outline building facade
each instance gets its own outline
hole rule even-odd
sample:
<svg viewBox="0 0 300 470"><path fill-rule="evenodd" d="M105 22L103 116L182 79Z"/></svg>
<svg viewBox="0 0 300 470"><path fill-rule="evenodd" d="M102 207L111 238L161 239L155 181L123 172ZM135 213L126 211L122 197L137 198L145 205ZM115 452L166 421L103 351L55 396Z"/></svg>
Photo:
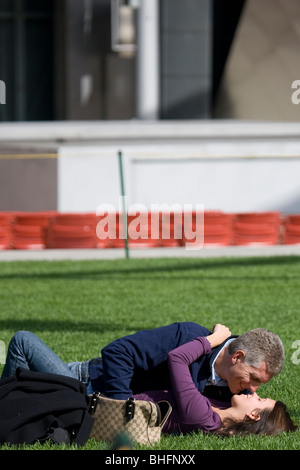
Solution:
<svg viewBox="0 0 300 470"><path fill-rule="evenodd" d="M155 119L200 119L212 117L214 99L238 21L245 1L213 0L1 0L0 5L0 78L6 85L6 106L0 108L0 121L105 120L144 118L140 111L145 100L154 99ZM156 86L158 95L151 98L152 88Z"/></svg>

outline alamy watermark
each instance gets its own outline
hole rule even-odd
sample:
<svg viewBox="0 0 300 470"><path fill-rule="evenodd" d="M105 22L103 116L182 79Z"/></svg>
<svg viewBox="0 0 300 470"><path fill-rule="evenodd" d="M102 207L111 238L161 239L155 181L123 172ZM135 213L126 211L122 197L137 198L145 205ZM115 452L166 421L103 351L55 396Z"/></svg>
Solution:
<svg viewBox="0 0 300 470"><path fill-rule="evenodd" d="M300 80L294 80L291 85L291 88L296 90L292 93L291 97L291 100L293 104L298 105L300 102Z"/></svg>
<svg viewBox="0 0 300 470"><path fill-rule="evenodd" d="M6 360L6 349L5 342L1 340L0 341L0 364L5 364Z"/></svg>
<svg viewBox="0 0 300 470"><path fill-rule="evenodd" d="M119 206L118 210L111 204L102 204L98 206L96 214L99 218L96 229L97 237L101 240L109 239L114 240L119 239L140 240L170 240L171 238L184 241L184 246L188 249L198 249L203 247L204 241L204 204L198 204L194 205L190 204L151 204L150 210L143 204L135 204L128 206L127 201L127 197L119 197ZM123 222L122 213L127 214L125 227Z"/></svg>
<svg viewBox="0 0 300 470"><path fill-rule="evenodd" d="M6 104L6 86L4 81L0 80L0 104Z"/></svg>
<svg viewBox="0 0 300 470"><path fill-rule="evenodd" d="M295 340L292 344L292 348L297 350L292 354L291 359L292 363L297 365L300 364L300 340Z"/></svg>

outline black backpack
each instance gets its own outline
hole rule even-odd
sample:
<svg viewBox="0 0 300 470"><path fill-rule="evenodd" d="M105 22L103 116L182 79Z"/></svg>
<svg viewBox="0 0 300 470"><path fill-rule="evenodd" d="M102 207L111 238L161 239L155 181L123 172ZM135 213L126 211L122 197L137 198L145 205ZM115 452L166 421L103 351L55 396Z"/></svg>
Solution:
<svg viewBox="0 0 300 470"><path fill-rule="evenodd" d="M15 376L0 380L0 443L21 444L31 444L38 441L42 443L50 439L55 443L75 443L81 446L87 441L93 425L93 419L89 412L90 399L87 394L85 385L76 379L49 373L34 372L22 368L18 368Z"/></svg>

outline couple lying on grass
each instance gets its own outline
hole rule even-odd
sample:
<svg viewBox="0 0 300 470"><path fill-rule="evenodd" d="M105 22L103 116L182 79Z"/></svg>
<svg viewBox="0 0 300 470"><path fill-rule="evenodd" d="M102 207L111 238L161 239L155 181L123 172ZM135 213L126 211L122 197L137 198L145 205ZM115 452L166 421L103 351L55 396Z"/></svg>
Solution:
<svg viewBox="0 0 300 470"><path fill-rule="evenodd" d="M17 332L10 342L2 378L14 375L18 366L35 371L53 373L75 378L85 383L88 394L98 390L108 397L119 399L126 399L132 396L138 399L155 401L168 400L172 406L172 412L163 429L164 433L186 433L194 431L213 432L222 436L254 434L276 435L280 432L295 431L296 427L292 421L283 403L269 398L260 398L256 393L260 384L268 382L281 371L284 360L284 349L280 338L270 331L260 328L249 331L240 336L232 336L228 328L220 324L215 325L211 332L204 327L192 322L183 322L148 330L143 330L116 340L101 350L101 357L84 362L65 363L34 334L24 331Z"/></svg>

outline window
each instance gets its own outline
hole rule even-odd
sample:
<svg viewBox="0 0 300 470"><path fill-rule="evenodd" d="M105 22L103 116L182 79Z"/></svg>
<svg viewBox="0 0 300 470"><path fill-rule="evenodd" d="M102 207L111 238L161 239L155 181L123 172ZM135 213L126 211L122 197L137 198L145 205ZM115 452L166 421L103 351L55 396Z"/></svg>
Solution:
<svg viewBox="0 0 300 470"><path fill-rule="evenodd" d="M0 79L4 81L6 86L6 104L0 107L0 121L9 121L52 120L54 116L54 79L53 75L54 51L53 43L54 25L54 0L0 0Z"/></svg>

